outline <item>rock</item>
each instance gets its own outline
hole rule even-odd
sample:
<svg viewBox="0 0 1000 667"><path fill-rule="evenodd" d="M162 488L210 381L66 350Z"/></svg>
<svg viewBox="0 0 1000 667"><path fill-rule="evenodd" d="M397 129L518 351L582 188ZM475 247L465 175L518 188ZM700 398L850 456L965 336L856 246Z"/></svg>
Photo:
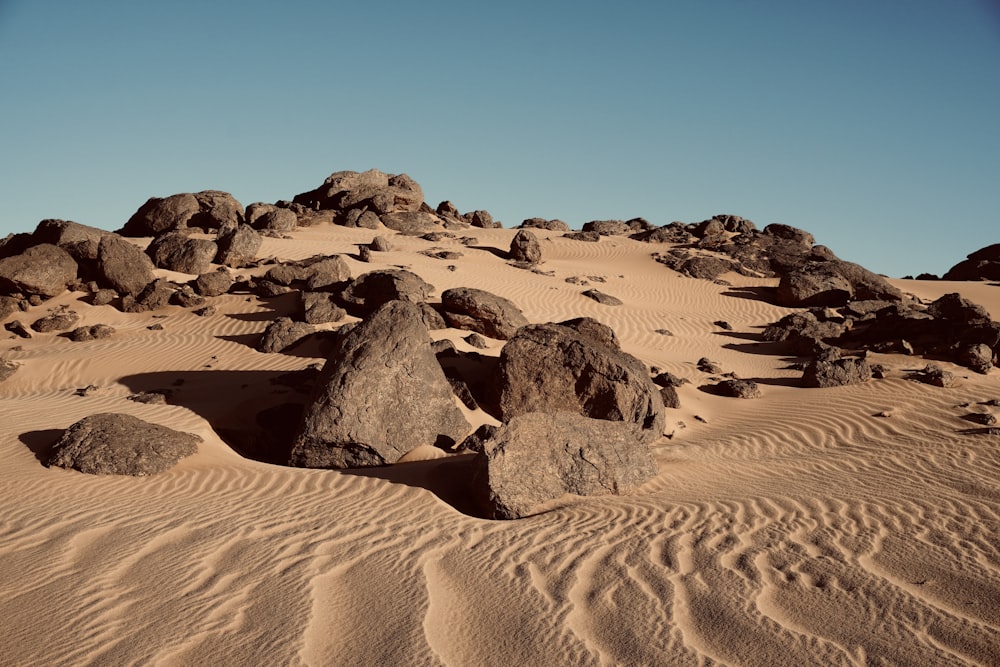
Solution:
<svg viewBox="0 0 1000 667"><path fill-rule="evenodd" d="M964 325L973 326L986 324L990 322L990 315L985 308L962 297L957 293L948 293L931 303L928 307L928 311L933 317Z"/></svg>
<svg viewBox="0 0 1000 667"><path fill-rule="evenodd" d="M567 327L582 335L592 339L605 346L613 350L621 350L620 345L615 332L612 328L590 317L580 317L558 323L562 326Z"/></svg>
<svg viewBox="0 0 1000 667"><path fill-rule="evenodd" d="M302 319L309 324L317 324L341 321L346 315L345 311L337 305L332 294L321 292L300 292Z"/></svg>
<svg viewBox="0 0 1000 667"><path fill-rule="evenodd" d="M505 340L511 338L519 328L529 323L521 311L512 301L483 290L461 287L445 290L441 296L444 319L449 326L476 332L492 338Z"/></svg>
<svg viewBox="0 0 1000 667"><path fill-rule="evenodd" d="M649 243L663 243L686 244L690 243L694 240L694 236L690 233L682 223L674 222L663 227L655 228L645 231L636 233L631 235L633 239Z"/></svg>
<svg viewBox="0 0 1000 667"><path fill-rule="evenodd" d="M0 382L5 381L14 375L19 368L21 364L0 358Z"/></svg>
<svg viewBox="0 0 1000 667"><path fill-rule="evenodd" d="M315 333L315 328L310 324L302 322L295 322L287 317L279 317L270 323L266 328L256 346L257 350L264 353L278 353L290 348L305 337Z"/></svg>
<svg viewBox="0 0 1000 667"><path fill-rule="evenodd" d="M77 342L83 342L108 338L115 334L115 329L109 325L101 324L95 324L95 325L80 327L73 330L69 336L70 340Z"/></svg>
<svg viewBox="0 0 1000 667"><path fill-rule="evenodd" d="M218 251L218 245L211 240L190 238L182 232L169 232L155 238L146 249L146 254L149 255L156 267L168 270L191 274L199 274L207 272Z"/></svg>
<svg viewBox="0 0 1000 667"><path fill-rule="evenodd" d="M107 474L143 476L161 473L172 467L182 458L196 453L201 437L147 422L127 414L103 413L87 417L71 425L56 444L47 465L75 469L85 473L102 475Z"/></svg>
<svg viewBox="0 0 1000 667"><path fill-rule="evenodd" d="M963 419L978 424L986 426L992 426L997 424L997 418L993 415L989 413L972 412L963 416Z"/></svg>
<svg viewBox="0 0 1000 667"><path fill-rule="evenodd" d="M399 211L380 215L379 220L385 227L404 234L417 235L439 228L440 220L436 215L419 211Z"/></svg>
<svg viewBox="0 0 1000 667"><path fill-rule="evenodd" d="M715 387L717 393L722 396L746 399L751 399L760 398L762 394L756 382L751 380L735 379L730 379L719 382Z"/></svg>
<svg viewBox="0 0 1000 667"><path fill-rule="evenodd" d="M550 220L539 218L530 218L524 220L518 228L521 229L542 229L561 232L569 232L570 228L568 224L561 220L556 219Z"/></svg>
<svg viewBox="0 0 1000 667"><path fill-rule="evenodd" d="M31 334L25 326L19 320L12 320L4 325L5 330L16 335L16 336L27 339L33 338Z"/></svg>
<svg viewBox="0 0 1000 667"><path fill-rule="evenodd" d="M800 268L782 276L776 294L778 305L791 307L830 306L843 306L850 300L867 300L898 301L902 299L902 293L883 278L856 264L839 260L817 262L810 262Z"/></svg>
<svg viewBox="0 0 1000 667"><path fill-rule="evenodd" d="M138 247L118 235L106 235L99 243L97 269L102 286L109 287L123 295L137 295L155 278L153 261Z"/></svg>
<svg viewBox="0 0 1000 667"><path fill-rule="evenodd" d="M256 258L256 254L262 243L262 238L250 225L242 224L237 227L223 228L217 240L218 252L215 259L216 263L235 268L240 268L251 264Z"/></svg>
<svg viewBox="0 0 1000 667"><path fill-rule="evenodd" d="M488 211L482 210L477 210L467 214L464 216L473 227L489 229L498 227L499 225L494 220L492 216Z"/></svg>
<svg viewBox="0 0 1000 667"><path fill-rule="evenodd" d="M443 441L457 442L468 433L469 425L454 401L451 388L432 350L430 336L422 322L419 306L405 301L392 301L382 306L366 320L354 327L338 341L337 349L329 356L304 415L303 423L292 450L291 466L344 468L381 465L395 462L408 451L418 446L439 444Z"/></svg>
<svg viewBox="0 0 1000 667"><path fill-rule="evenodd" d="M218 229L235 227L244 222L245 214L244 208L231 194L216 190L207 190L193 194L199 205L199 210L187 222L187 226L208 229Z"/></svg>
<svg viewBox="0 0 1000 667"><path fill-rule="evenodd" d="M499 361L500 408L503 422L510 421L513 417L531 412L569 411L597 419L632 422L643 429L649 439L655 439L662 434L664 416L658 389L648 377L646 367L637 359L569 326L554 324L539 324L522 327L504 346Z"/></svg>
<svg viewBox="0 0 1000 667"><path fill-rule="evenodd" d="M435 213L440 216L455 219L461 218L461 214L455 205L450 201L441 201L436 208Z"/></svg>
<svg viewBox="0 0 1000 667"><path fill-rule="evenodd" d="M713 322L714 325L726 331L732 331L733 329L732 325L727 321L719 320Z"/></svg>
<svg viewBox="0 0 1000 667"><path fill-rule="evenodd" d="M665 386L660 388L660 395L665 408L675 409L679 409L681 406L679 394L675 386Z"/></svg>
<svg viewBox="0 0 1000 667"><path fill-rule="evenodd" d="M200 211L200 204L193 194L187 193L182 193L163 198L154 197L147 200L130 218L120 232L122 235L134 237L157 236L166 232L186 228L190 219Z"/></svg>
<svg viewBox="0 0 1000 667"><path fill-rule="evenodd" d="M763 234L794 242L800 245L804 248L809 248L813 246L815 242L814 237L809 233L797 228L783 224L773 223L766 226L763 231Z"/></svg>
<svg viewBox="0 0 1000 667"><path fill-rule="evenodd" d="M796 312L788 315L777 322L766 326L762 336L764 340L774 342L785 342L794 353L801 355L810 355L815 354L845 333L846 329L844 325L829 321L820 321L813 312Z"/></svg>
<svg viewBox="0 0 1000 667"><path fill-rule="evenodd" d="M540 262L542 257L541 247L537 238L532 232L522 229L517 232L512 241L510 246L509 253L511 259L518 262L533 264Z"/></svg>
<svg viewBox="0 0 1000 667"><path fill-rule="evenodd" d="M951 372L943 369L935 365L929 364L922 370L911 374L910 378L924 383L943 388L950 388L957 387L960 383L958 378Z"/></svg>
<svg viewBox="0 0 1000 667"><path fill-rule="evenodd" d="M986 344L980 343L966 346L959 352L958 363L963 365L978 373L986 374L993 368L995 355L992 349Z"/></svg>
<svg viewBox="0 0 1000 667"><path fill-rule="evenodd" d="M585 232L595 232L602 236L625 235L631 234L634 230L622 220L596 220L585 223L581 230Z"/></svg>
<svg viewBox="0 0 1000 667"><path fill-rule="evenodd" d="M265 278L279 285L287 286L314 291L329 289L350 280L351 276L350 268L341 255L317 255L300 261L283 263L271 269L265 274Z"/></svg>
<svg viewBox="0 0 1000 667"><path fill-rule="evenodd" d="M21 293L46 297L56 296L64 291L69 283L77 277L78 264L68 252L54 245L48 244L39 244L28 248L21 253L0 259L0 293L7 294Z"/></svg>
<svg viewBox="0 0 1000 667"><path fill-rule="evenodd" d="M107 288L100 288L94 294L91 303L95 306L100 306L112 304L119 296L115 290Z"/></svg>
<svg viewBox="0 0 1000 667"><path fill-rule="evenodd" d="M171 296L170 303L177 305L183 308L195 308L205 305L206 300L203 296L196 294L190 284L183 284L179 289L175 290Z"/></svg>
<svg viewBox="0 0 1000 667"><path fill-rule="evenodd" d="M392 250L392 245L388 238L384 236L375 236L369 246L372 251L381 252L387 252Z"/></svg>
<svg viewBox="0 0 1000 667"><path fill-rule="evenodd" d="M563 234L563 238L579 241L588 242L599 242L602 236L596 232L582 232L572 232Z"/></svg>
<svg viewBox="0 0 1000 667"><path fill-rule="evenodd" d="M378 229L383 226L381 220L378 215L371 211L363 211L358 217L354 226L361 228L374 229Z"/></svg>
<svg viewBox="0 0 1000 667"><path fill-rule="evenodd" d="M247 209L247 221L255 230L282 233L295 230L298 223L298 218L292 210L268 204L251 204Z"/></svg>
<svg viewBox="0 0 1000 667"><path fill-rule="evenodd" d="M137 313L157 310L168 306L175 291L174 285L165 279L156 279L148 284L135 296L128 294L122 297L122 312Z"/></svg>
<svg viewBox="0 0 1000 667"><path fill-rule="evenodd" d="M473 433L469 435L455 448L459 451L472 452L482 452L485 444L493 438L500 427L490 424L481 424Z"/></svg>
<svg viewBox="0 0 1000 667"><path fill-rule="evenodd" d="M657 468L640 429L631 424L592 419L569 412L543 413L534 412L518 416L502 427L483 444L483 451L475 458L474 490L484 501L486 516L497 519L514 519L527 516L537 511L540 505L568 493L583 496L629 493L657 474Z"/></svg>
<svg viewBox="0 0 1000 667"><path fill-rule="evenodd" d="M81 242L91 242L96 246L100 242L101 238L111 232L71 221L52 219L45 219L38 224L32 236L36 244L49 244L61 247L73 246Z"/></svg>
<svg viewBox="0 0 1000 667"><path fill-rule="evenodd" d="M488 349L489 344L483 336L475 332L463 337L464 341L471 346L478 349Z"/></svg>
<svg viewBox="0 0 1000 667"><path fill-rule="evenodd" d="M35 331L41 333L46 333L66 330L71 328L79 322L80 318L79 314L71 310L58 311L39 319L32 323L31 328Z"/></svg>
<svg viewBox="0 0 1000 667"><path fill-rule="evenodd" d="M343 302L349 307L353 307L362 314L371 313L390 301L399 300L417 303L426 301L435 288L411 271L399 269L382 269L363 274L351 283L342 293Z"/></svg>
<svg viewBox="0 0 1000 667"><path fill-rule="evenodd" d="M802 380L803 386L813 388L824 388L857 384L866 382L872 378L872 371L867 361L861 358L844 358L828 360L816 360L809 363L805 368Z"/></svg>
<svg viewBox="0 0 1000 667"><path fill-rule="evenodd" d="M363 245L359 247L358 256L359 260L366 263L370 263L373 258L372 250L367 245Z"/></svg>
<svg viewBox="0 0 1000 667"><path fill-rule="evenodd" d="M687 379L681 378L669 372L662 372L653 377L652 381L659 386L664 387L679 387L690 382Z"/></svg>
<svg viewBox="0 0 1000 667"><path fill-rule="evenodd" d="M583 295L603 305L614 306L618 306L623 305L623 301L613 296L601 292L595 289L588 289L581 293Z"/></svg>
<svg viewBox="0 0 1000 667"><path fill-rule="evenodd" d="M981 280L995 281L1000 280L1000 244L994 244L976 251L968 255L967 259L955 265L944 274L942 280L983 281Z"/></svg>
<svg viewBox="0 0 1000 667"><path fill-rule="evenodd" d="M717 363L707 358L703 357L697 361L696 366L702 372L715 375L719 375L723 373L722 367Z"/></svg>
<svg viewBox="0 0 1000 667"><path fill-rule="evenodd" d="M206 297L212 297L219 296L228 292L233 285L233 280L227 269L221 267L217 270L203 273L194 281L193 286L194 290L199 294Z"/></svg>
<svg viewBox="0 0 1000 667"><path fill-rule="evenodd" d="M351 171L336 172L330 175L321 186L314 190L297 195L293 198L293 202L314 209L331 209L339 211L346 211L355 208L366 208L379 215L400 211L419 211L423 202L423 192L419 185L405 174L396 175L386 174L374 169L362 173Z"/></svg>

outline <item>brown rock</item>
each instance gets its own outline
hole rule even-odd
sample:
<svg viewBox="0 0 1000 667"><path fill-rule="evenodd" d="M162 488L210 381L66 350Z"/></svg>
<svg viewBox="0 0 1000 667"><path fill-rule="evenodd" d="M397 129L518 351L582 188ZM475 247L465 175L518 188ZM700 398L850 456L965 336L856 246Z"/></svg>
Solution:
<svg viewBox="0 0 1000 667"><path fill-rule="evenodd" d="M521 311L512 301L483 290L463 287L446 290L441 296L444 317L449 326L476 332L492 338L507 340L512 337L519 328L529 323Z"/></svg>
<svg viewBox="0 0 1000 667"><path fill-rule="evenodd" d="M520 229L514 237L511 243L509 253L511 259L518 262L533 264L540 262L542 258L542 253L540 244L536 236L531 232L525 229Z"/></svg>
<svg viewBox="0 0 1000 667"><path fill-rule="evenodd" d="M98 252L98 272L102 285L111 288L124 295L137 295L155 278L153 261L138 247L118 235L107 235L100 240Z"/></svg>
<svg viewBox="0 0 1000 667"><path fill-rule="evenodd" d="M11 294L19 292L30 295L39 295L45 297L53 297L65 291L67 285L77 277L78 264L68 252L54 245L48 244L39 244L28 248L21 253L0 259L0 293Z"/></svg>

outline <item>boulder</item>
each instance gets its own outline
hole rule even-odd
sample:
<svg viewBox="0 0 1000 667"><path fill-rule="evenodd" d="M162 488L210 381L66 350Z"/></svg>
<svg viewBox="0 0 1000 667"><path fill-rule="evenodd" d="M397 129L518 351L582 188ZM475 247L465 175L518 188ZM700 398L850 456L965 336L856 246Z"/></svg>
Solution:
<svg viewBox="0 0 1000 667"><path fill-rule="evenodd" d="M440 220L436 215L420 211L398 211L381 215L378 219L385 227L404 234L419 235L439 228Z"/></svg>
<svg viewBox="0 0 1000 667"><path fill-rule="evenodd" d="M601 236L626 235L633 233L634 230L624 221L620 220L596 220L585 223L581 230L585 232L595 232Z"/></svg>
<svg viewBox="0 0 1000 667"><path fill-rule="evenodd" d="M122 312L137 313L157 310L168 306L176 290L174 284L164 279L155 279L149 283L136 295L127 294L122 297Z"/></svg>
<svg viewBox="0 0 1000 667"><path fill-rule="evenodd" d="M690 243L694 240L694 236L687 229L682 223L674 222L668 225L632 234L630 238L649 243L664 243L685 244Z"/></svg>
<svg viewBox="0 0 1000 667"><path fill-rule="evenodd" d="M602 236L596 232L588 231L587 232L581 231L579 232L571 232L563 234L563 238L566 238L572 240L587 242L599 242Z"/></svg>
<svg viewBox="0 0 1000 667"><path fill-rule="evenodd" d="M300 292L300 306L303 320L310 324L337 322L345 317L346 312L337 305L332 294L324 292Z"/></svg>
<svg viewBox="0 0 1000 667"><path fill-rule="evenodd" d="M5 381L14 375L19 368L21 364L0 358L0 382Z"/></svg>
<svg viewBox="0 0 1000 667"><path fill-rule="evenodd" d="M63 247L75 245L82 242L91 242L96 246L100 242L101 238L111 232L71 221L52 219L47 219L40 222L33 233L33 237L36 243L46 243Z"/></svg>
<svg viewBox="0 0 1000 667"><path fill-rule="evenodd" d="M169 232L155 238L147 248L146 252L150 257L156 267L168 270L191 274L199 274L207 272L218 251L218 245L211 240L190 238L183 232Z"/></svg>
<svg viewBox="0 0 1000 667"><path fill-rule="evenodd" d="M279 285L314 291L328 289L350 280L351 276L350 269L345 260L339 255L317 255L303 260L291 262L285 262L268 270L265 275L265 279Z"/></svg>
<svg viewBox="0 0 1000 667"><path fill-rule="evenodd" d="M227 269L221 267L217 270L203 273L197 277L193 284L195 292L206 297L210 297L219 296L228 292L233 285L234 281Z"/></svg>
<svg viewBox="0 0 1000 667"><path fill-rule="evenodd" d="M479 333L492 338L505 340L511 338L519 328L529 323L521 311L513 302L484 290L462 287L445 290L441 296L444 317L449 326Z"/></svg>
<svg viewBox="0 0 1000 667"><path fill-rule="evenodd" d="M867 361L861 358L840 358L842 359L821 360L817 359L809 363L804 370L802 381L803 387L818 388L824 388L857 384L866 382L872 378L872 371Z"/></svg>
<svg viewBox="0 0 1000 667"><path fill-rule="evenodd" d="M950 371L945 370L936 365L928 364L925 368L912 374L910 378L930 385L945 388L953 388L958 386L960 382L957 376Z"/></svg>
<svg viewBox="0 0 1000 667"><path fill-rule="evenodd" d="M454 400L451 388L433 351L429 334L422 321L419 306L403 301L392 301L382 306L365 321L355 326L338 341L337 349L328 357L307 408L291 454L291 466L342 468L382 465L395 462L408 451L420 446L457 443L469 432L469 425Z"/></svg>
<svg viewBox="0 0 1000 667"><path fill-rule="evenodd" d="M215 259L217 263L233 268L240 268L248 265L255 261L257 252L262 244L262 238L251 226L243 224L233 227L222 228L217 239L218 251Z"/></svg>
<svg viewBox="0 0 1000 667"><path fill-rule="evenodd" d="M611 327L589 317L580 317L558 323L562 326L567 327L573 330L577 333L592 339L604 346L614 350L620 350L620 345L615 332Z"/></svg>
<svg viewBox="0 0 1000 667"><path fill-rule="evenodd" d="M1000 280L1000 244L994 244L976 251L968 255L967 259L955 265L944 274L942 280L979 281L986 280L993 281Z"/></svg>
<svg viewBox="0 0 1000 667"><path fill-rule="evenodd" d="M809 233L800 229L784 224L773 223L766 226L763 231L764 235L775 237L784 240L791 241L807 249L812 247L815 243L814 237Z"/></svg>
<svg viewBox="0 0 1000 667"><path fill-rule="evenodd" d="M751 399L760 398L762 394L757 383L751 380L737 379L728 379L720 382L715 386L715 390L719 395L729 397L745 399Z"/></svg>
<svg viewBox="0 0 1000 667"><path fill-rule="evenodd" d="M37 320L31 324L31 328L35 331L41 333L47 333L67 330L75 326L81 318L77 312L70 310L62 310L50 314Z"/></svg>
<svg viewBox="0 0 1000 667"><path fill-rule="evenodd" d="M589 289L582 292L581 294L603 305L612 306L619 306L623 305L623 301L613 296L606 294L595 289Z"/></svg>
<svg viewBox="0 0 1000 667"><path fill-rule="evenodd" d="M486 516L497 519L514 519L532 515L543 504L567 494L590 496L629 493L656 475L657 467L641 430L633 424L593 419L571 412L532 412L515 417L499 429L482 444L482 452L475 457L473 479L474 493L482 499Z"/></svg>
<svg viewBox="0 0 1000 667"><path fill-rule="evenodd" d="M246 222L259 231L282 232L288 232L296 229L298 222L296 214L290 209L268 204L255 203L247 207Z"/></svg>
<svg viewBox="0 0 1000 667"><path fill-rule="evenodd" d="M264 353L274 353L281 352L290 348L304 338L316 332L312 325L304 322L295 322L287 317L280 317L268 324L256 346L257 350Z"/></svg>
<svg viewBox="0 0 1000 667"><path fill-rule="evenodd" d="M846 331L846 325L831 321L820 321L812 311L790 313L777 322L769 325L764 329L763 339L767 341L786 343L793 353L803 355L814 354L834 341Z"/></svg>
<svg viewBox="0 0 1000 667"><path fill-rule="evenodd" d="M128 414L103 413L87 417L71 425L56 444L47 465L75 469L85 473L101 475L107 474L141 476L161 473L172 467L182 458L196 453L201 437L147 422Z"/></svg>
<svg viewBox="0 0 1000 667"><path fill-rule="evenodd" d="M391 251L393 247L392 244L386 236L375 236L369 245L369 246L372 251L381 252L386 252Z"/></svg>
<svg viewBox="0 0 1000 667"><path fill-rule="evenodd" d="M39 244L28 248L19 254L0 259L0 293L13 294L19 292L29 295L38 295L44 297L53 297L65 291L67 285L77 277L78 265L68 252L52 244Z"/></svg>
<svg viewBox="0 0 1000 667"><path fill-rule="evenodd" d="M570 227L566 222L556 219L549 220L542 218L530 218L525 220L517 227L520 229L542 229L561 232L570 232Z"/></svg>
<svg viewBox="0 0 1000 667"><path fill-rule="evenodd" d="M828 306L844 306L849 300L867 300L898 301L902 299L902 293L883 278L856 264L839 260L811 261L801 267L782 276L776 294L778 305L791 307Z"/></svg>
<svg viewBox="0 0 1000 667"><path fill-rule="evenodd" d="M100 281L103 286L109 287L124 295L135 295L142 291L155 278L153 261L139 247L117 235L106 235L99 243L97 266Z"/></svg>
<svg viewBox="0 0 1000 667"><path fill-rule="evenodd" d="M466 214L463 216L473 227L489 229L499 227L499 224L495 222L492 216L488 211L482 210L477 210Z"/></svg>
<svg viewBox="0 0 1000 667"><path fill-rule="evenodd" d="M416 303L425 302L435 288L413 272L401 269L382 269L363 274L353 281L342 293L342 299L345 304L363 314L371 313L389 301L400 300Z"/></svg>
<svg viewBox="0 0 1000 667"><path fill-rule="evenodd" d="M512 260L523 263L534 264L540 262L542 258L542 253L540 244L536 236L531 232L525 229L520 229L512 240L509 250L509 255Z"/></svg>
<svg viewBox="0 0 1000 667"><path fill-rule="evenodd" d="M339 211L345 211L355 208L365 208L379 215L400 211L419 211L423 202L423 191L415 181L405 174L395 175L387 174L373 169L365 172L344 171L332 173L322 185L314 190L296 195L293 199L294 203L301 204L311 209L331 209Z"/></svg>
<svg viewBox="0 0 1000 667"><path fill-rule="evenodd" d="M166 232L182 229L188 226L188 221L200 211L200 204L193 194L187 193L182 193L163 198L154 197L149 199L133 214L120 231L122 235L134 237L157 236Z"/></svg>
<svg viewBox="0 0 1000 667"><path fill-rule="evenodd" d="M101 324L95 324L95 325L79 327L73 330L69 335L70 340L77 342L83 342L108 338L115 334L115 329L109 325Z"/></svg>
<svg viewBox="0 0 1000 667"><path fill-rule="evenodd" d="M647 438L654 439L661 435L664 421L663 408L658 389L649 378L644 364L634 357L572 327L558 324L540 324L523 327L504 345L499 362L500 407L502 420L506 422L517 416L531 412L548 412L569 411L593 418L634 423L644 430Z"/></svg>
<svg viewBox="0 0 1000 667"><path fill-rule="evenodd" d="M208 229L219 229L237 226L244 222L245 211L243 207L231 194L216 190L205 190L193 194L199 205L199 209L187 222L187 226Z"/></svg>

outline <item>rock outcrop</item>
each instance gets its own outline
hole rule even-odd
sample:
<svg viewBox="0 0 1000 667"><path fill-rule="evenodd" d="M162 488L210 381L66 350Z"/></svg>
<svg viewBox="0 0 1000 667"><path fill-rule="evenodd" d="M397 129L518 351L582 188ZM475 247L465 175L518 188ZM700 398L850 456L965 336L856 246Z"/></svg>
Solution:
<svg viewBox="0 0 1000 667"><path fill-rule="evenodd" d="M946 272L942 278L944 280L969 281L995 281L1000 280L1000 244L994 244L976 251L968 255L966 260L961 261Z"/></svg>
<svg viewBox="0 0 1000 667"><path fill-rule="evenodd" d="M149 199L133 214L120 231L122 235L135 237L148 236L157 236L166 232L181 230L189 227L209 229L215 229L230 226L236 226L243 222L244 210L241 204L228 193L214 190L207 190L196 193L182 193L163 198L154 197Z"/></svg>
<svg viewBox="0 0 1000 667"><path fill-rule="evenodd" d="M315 189L295 196L293 202L315 210L333 210L345 213L353 209L369 210L379 215L403 211L419 211L424 201L422 189L415 181L405 174L396 175L388 174L373 169L365 172L345 171L336 172L327 177L322 185Z"/></svg>
<svg viewBox="0 0 1000 667"><path fill-rule="evenodd" d="M145 250L156 267L168 270L191 274L199 274L207 272L218 252L218 245L211 240L191 238L182 232L169 232L156 237Z"/></svg>

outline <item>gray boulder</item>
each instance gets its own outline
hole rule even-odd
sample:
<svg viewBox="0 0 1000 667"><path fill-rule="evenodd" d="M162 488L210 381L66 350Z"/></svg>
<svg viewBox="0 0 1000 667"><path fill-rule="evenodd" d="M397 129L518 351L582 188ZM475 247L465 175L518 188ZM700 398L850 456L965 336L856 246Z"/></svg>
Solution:
<svg viewBox="0 0 1000 667"><path fill-rule="evenodd" d="M513 302L484 290L463 287L448 289L441 296L444 317L449 326L479 333L492 338L505 340L511 338L519 328L529 323L521 311Z"/></svg>
<svg viewBox="0 0 1000 667"><path fill-rule="evenodd" d="M118 235L107 235L100 240L98 251L97 267L101 284L125 295L137 295L155 278L153 261L138 247Z"/></svg>
<svg viewBox="0 0 1000 667"><path fill-rule="evenodd" d="M502 421L506 422L517 416L533 412L573 412L597 419L631 422L643 429L647 438L654 439L662 434L664 421L663 406L658 389L649 378L645 365L633 356L606 344L598 338L565 325L555 324L539 324L523 327L504 346L499 360L500 406Z"/></svg>
<svg viewBox="0 0 1000 667"><path fill-rule="evenodd" d="M542 253L540 244L536 236L531 232L525 229L520 229L512 240L509 250L509 255L512 260L525 263L534 264L540 262L542 258Z"/></svg>
<svg viewBox="0 0 1000 667"><path fill-rule="evenodd" d="M592 419L570 412L543 413L535 412L518 416L502 427L483 443L481 453L475 458L474 492L483 502L486 515L497 519L515 519L531 515L544 503L567 494L590 496L628 493L656 475L657 467L642 432L633 424Z"/></svg>
<svg viewBox="0 0 1000 667"><path fill-rule="evenodd" d="M218 245L211 240L189 238L184 232L169 232L155 238L146 249L155 266L159 268L190 274L199 274L207 272L218 251Z"/></svg>
<svg viewBox="0 0 1000 667"><path fill-rule="evenodd" d="M12 294L18 292L46 297L53 297L65 291L67 285L77 277L78 265L69 253L55 245L47 244L40 244L28 248L19 254L0 259L0 293Z"/></svg>
<svg viewBox="0 0 1000 667"><path fill-rule="evenodd" d="M244 224L221 229L217 239L218 251L215 262L233 268L240 268L249 265L256 259L256 255L262 243L262 238L251 226Z"/></svg>
<svg viewBox="0 0 1000 667"><path fill-rule="evenodd" d="M147 422L127 414L103 413L87 417L71 425L56 444L47 465L75 469L88 474L145 476L165 472L184 457L194 454L202 438L196 435L182 432Z"/></svg>
<svg viewBox="0 0 1000 667"><path fill-rule="evenodd" d="M422 321L419 306L403 301L393 301L382 306L368 319L354 327L342 338L324 366L292 450L291 465L305 467L343 468L373 466L396 462L406 452L418 446L459 442L471 428L454 401L451 388L431 346L431 339Z"/></svg>

